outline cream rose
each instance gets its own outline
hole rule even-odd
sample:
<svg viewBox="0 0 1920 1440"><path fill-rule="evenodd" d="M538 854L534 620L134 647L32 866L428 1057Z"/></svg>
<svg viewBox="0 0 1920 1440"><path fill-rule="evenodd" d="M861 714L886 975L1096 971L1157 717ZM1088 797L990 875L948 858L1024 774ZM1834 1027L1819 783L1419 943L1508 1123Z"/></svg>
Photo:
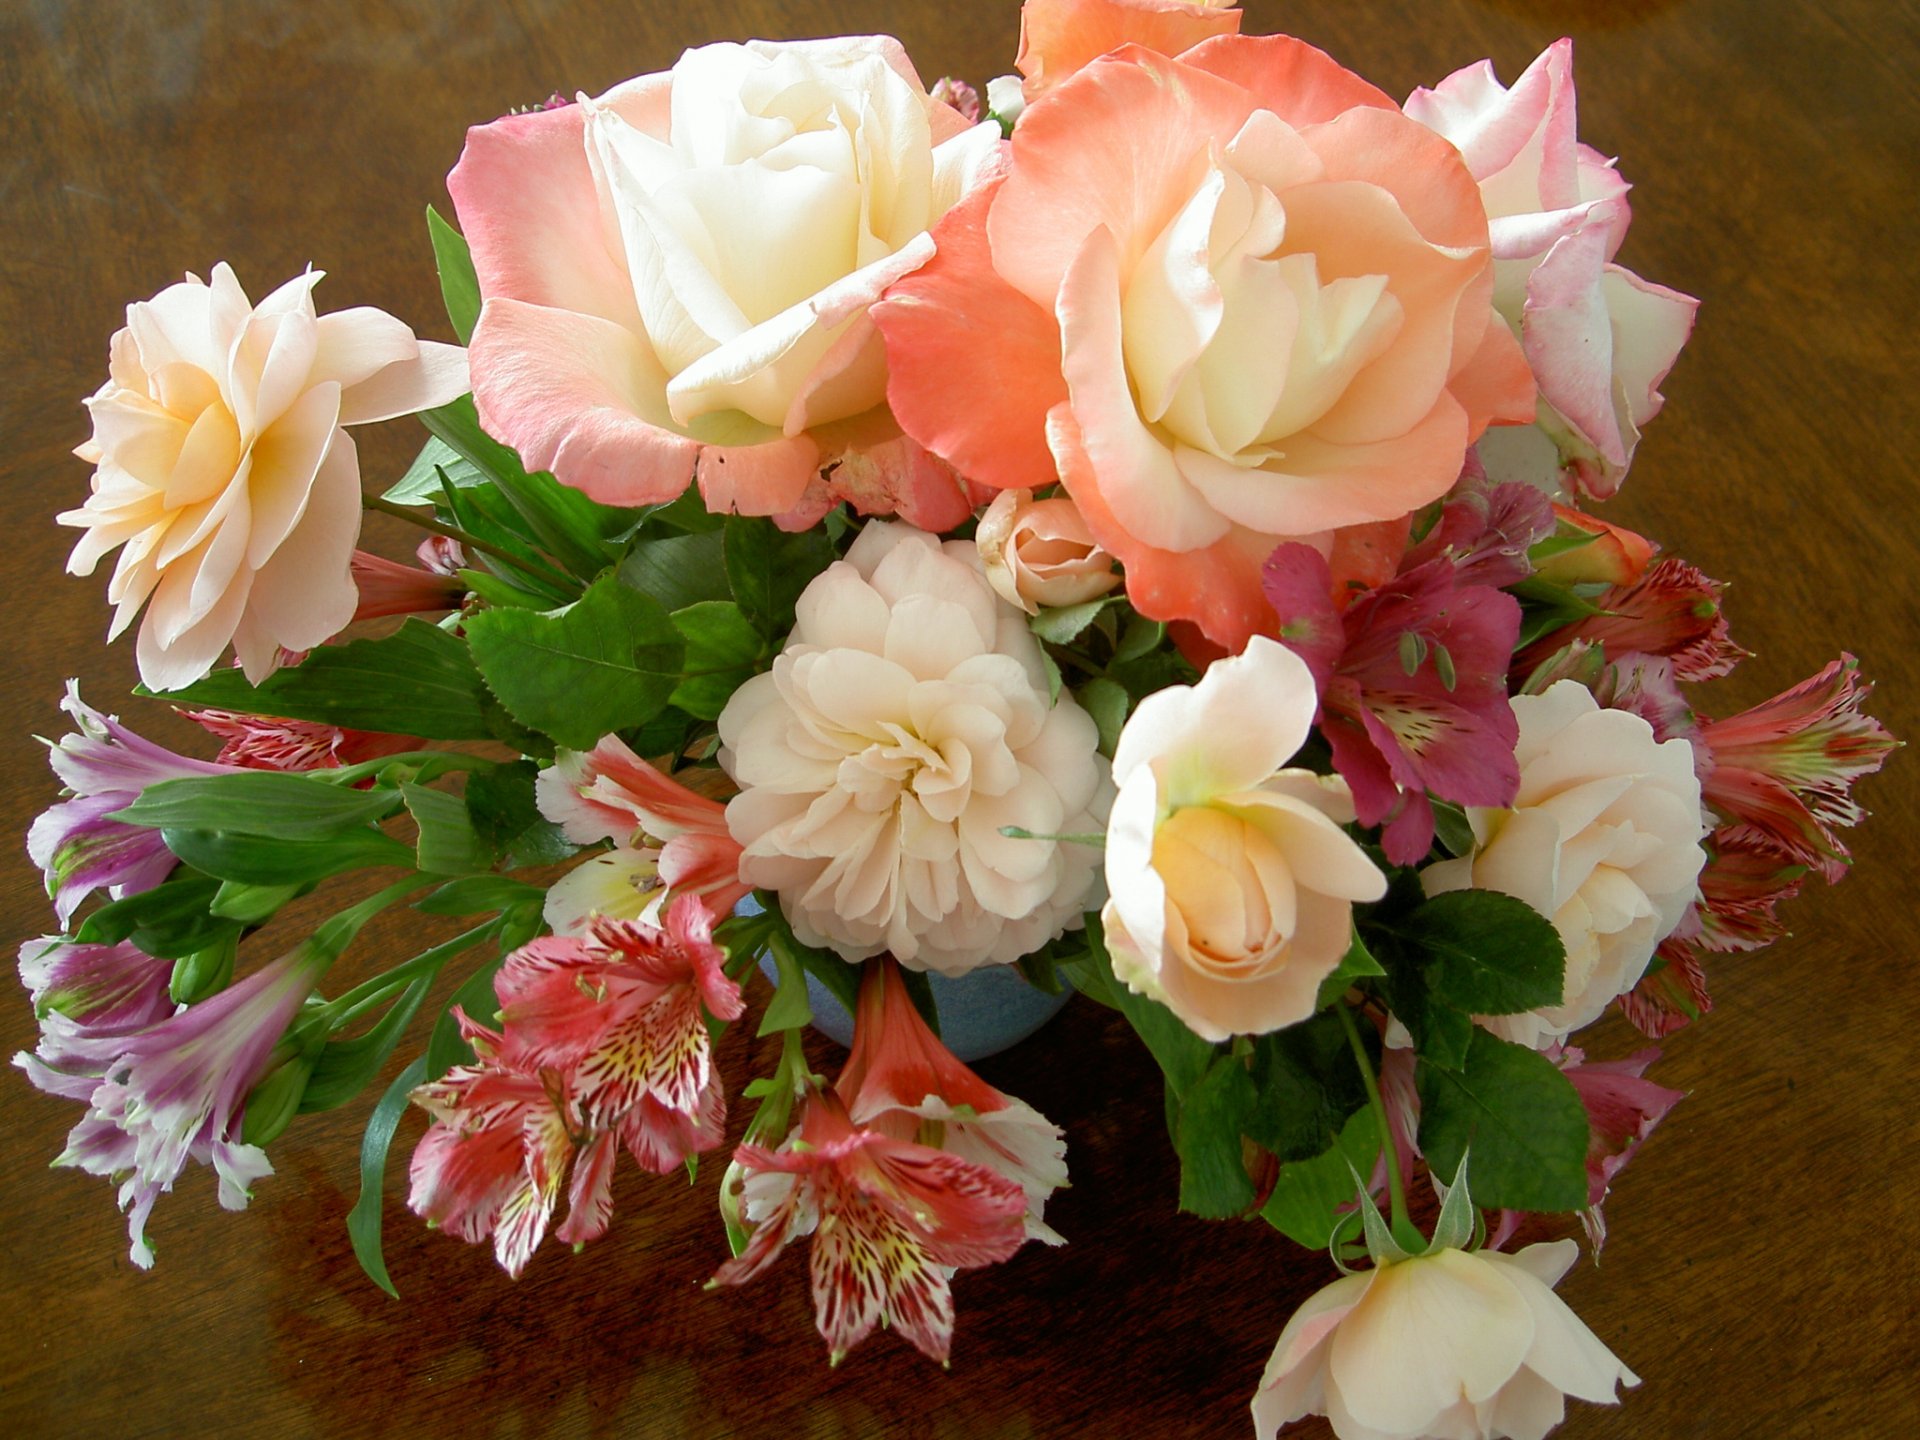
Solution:
<svg viewBox="0 0 1920 1440"><path fill-rule="evenodd" d="M671 71L640 77L580 103L475 128L449 184L486 300L473 340L475 394L482 420L527 462L610 504L671 500L696 476L711 509L780 514L798 505L809 481L855 437L820 428L866 416L861 445L898 435L884 411L885 355L867 312L887 284L923 264L934 249L927 229L979 179L1001 145L996 124L973 125L930 96L895 39L845 37L793 43L715 44L686 52Z"/></svg>
<svg viewBox="0 0 1920 1440"><path fill-rule="evenodd" d="M1093 722L1065 693L1051 706L1039 651L1022 613L998 600L982 575L973 544L940 540L903 524L870 522L846 555L811 582L799 600L796 627L772 669L741 686L719 716L720 761L742 790L727 806L727 824L743 848L741 879L776 892L798 938L858 961L886 949L911 968L957 974L983 964L1013 962L1079 922L1096 886L1097 849L1074 843L1007 837L1003 826L1049 835L1099 832L1113 793Z"/></svg>
<svg viewBox="0 0 1920 1440"><path fill-rule="evenodd" d="M1537 696L1516 696L1510 702L1519 725L1520 787L1512 809L1469 809L1475 844L1472 855L1428 866L1421 877L1428 895L1477 887L1514 895L1551 919L1568 951L1562 1003L1518 1015L1483 1017L1481 1023L1503 1038L1538 1048L1589 1024L1642 977L1656 947L1683 919L1705 860L1700 792L1691 746L1684 740L1657 741L1648 722L1626 711L1602 709L1585 686L1562 679Z"/></svg>
<svg viewBox="0 0 1920 1440"><path fill-rule="evenodd" d="M1346 781L1283 765L1306 739L1318 703L1311 673L1292 650L1257 636L1242 655L1216 662L1194 687L1171 687L1144 698L1123 729L1113 765L1118 792L1108 829L1104 926L1115 974L1134 990L1164 1002L1199 1035L1211 1040L1275 1030L1313 1014L1319 986L1350 946L1352 903L1377 900L1385 893L1386 878L1340 827L1355 820Z"/></svg>
<svg viewBox="0 0 1920 1440"><path fill-rule="evenodd" d="M1101 549L1072 501L1062 495L1035 502L1028 491L1003 491L980 518L975 538L985 573L995 592L1030 615L1042 608L1078 605L1105 595L1121 582L1111 556Z"/></svg>
<svg viewBox="0 0 1920 1440"><path fill-rule="evenodd" d="M1461 1440L1540 1440L1564 1418L1566 1395L1596 1403L1616 1403L1618 1384L1638 1385L1638 1380L1552 1290L1578 1256L1574 1241L1562 1240L1529 1246L1515 1254L1447 1249L1344 1276L1310 1298L1283 1329L1252 1405L1257 1440L1273 1440L1279 1428L1308 1414L1325 1414L1339 1440L1413 1440L1442 1435Z"/></svg>
<svg viewBox="0 0 1920 1440"><path fill-rule="evenodd" d="M362 513L357 450L343 428L449 403L467 389L465 353L455 346L419 341L403 322L370 307L317 316L310 292L323 273L311 270L279 287L255 308L224 261L206 283L193 276L127 308L127 324L110 342L110 378L88 402L94 435L74 453L97 466L87 504L58 516L59 523L86 528L67 563L70 574L89 575L103 554L124 545L107 593L117 607L108 638L118 637L145 604L136 654L142 682L154 690L178 689L205 676L231 642L249 679L257 682L277 667L280 650L306 650L331 638L353 619L358 595L350 570Z"/></svg>

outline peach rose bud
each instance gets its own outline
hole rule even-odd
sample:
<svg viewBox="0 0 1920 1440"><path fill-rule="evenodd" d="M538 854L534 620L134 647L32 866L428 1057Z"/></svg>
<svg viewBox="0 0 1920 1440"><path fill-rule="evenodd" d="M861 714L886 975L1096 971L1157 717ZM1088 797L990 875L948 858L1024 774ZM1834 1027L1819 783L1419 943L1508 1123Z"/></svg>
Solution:
<svg viewBox="0 0 1920 1440"><path fill-rule="evenodd" d="M1040 610L1082 604L1110 592L1121 582L1110 555L1099 546L1073 501L1063 496L1035 502L1027 490L1002 491L982 517L975 536L986 577L996 593L1031 616Z"/></svg>
<svg viewBox="0 0 1920 1440"><path fill-rule="evenodd" d="M1561 536L1588 535L1593 539L1572 549L1564 549L1534 564L1537 577L1562 585L1599 582L1615 585L1628 585L1639 579L1653 558L1654 547L1644 536L1557 502L1553 507Z"/></svg>

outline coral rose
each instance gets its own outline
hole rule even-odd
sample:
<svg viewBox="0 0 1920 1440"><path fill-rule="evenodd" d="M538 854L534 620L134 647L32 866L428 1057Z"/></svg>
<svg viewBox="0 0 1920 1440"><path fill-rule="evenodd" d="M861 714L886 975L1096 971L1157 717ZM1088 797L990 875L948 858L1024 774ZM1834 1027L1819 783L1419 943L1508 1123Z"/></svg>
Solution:
<svg viewBox="0 0 1920 1440"><path fill-rule="evenodd" d="M1243 654L1214 664L1195 687L1171 687L1146 697L1128 720L1115 751L1114 777L1118 790L1108 829L1106 873L1110 895L1102 916L1115 974L1134 990L1164 1002L1196 1033L1210 1040L1273 1031L1313 1014L1319 987L1351 944L1351 904L1382 898L1386 878L1340 827L1355 819L1346 781L1283 765L1307 738L1317 703L1311 672L1297 655L1266 637L1254 637Z"/></svg>
<svg viewBox="0 0 1920 1440"><path fill-rule="evenodd" d="M976 538L986 575L998 595L1031 615L1043 608L1078 605L1106 594L1121 583L1110 556L1099 547L1071 499L1058 496L1035 502L1027 491L1003 491L980 518Z"/></svg>
<svg viewBox="0 0 1920 1440"><path fill-rule="evenodd" d="M1471 855L1430 865L1420 875L1428 895L1476 887L1513 894L1552 920L1568 952L1561 1003L1522 1014L1481 1018L1489 1031L1537 1049L1594 1021L1614 998L1634 988L1657 947L1684 919L1705 859L1700 787L1691 746L1683 739L1656 741L1651 726L1637 714L1602 708L1585 686L1561 679L1539 695L1521 695L1510 701L1519 729L1520 784L1512 809L1469 809L1475 844Z"/></svg>
<svg viewBox="0 0 1920 1440"><path fill-rule="evenodd" d="M1461 1440L1540 1440L1564 1418L1566 1395L1596 1403L1617 1403L1616 1385L1640 1382L1551 1290L1578 1256L1574 1241L1531 1245L1513 1255L1445 1249L1342 1277L1311 1297L1284 1327L1252 1405L1257 1440L1272 1440L1280 1427L1309 1414L1326 1414L1339 1440L1409 1440L1442 1435Z"/></svg>
<svg viewBox="0 0 1920 1440"><path fill-rule="evenodd" d="M1173 59L1133 47L1096 61L1028 107L1012 140L1008 175L958 206L936 230L937 258L893 287L875 313L888 344L892 409L909 434L983 485L1037 488L1061 479L1101 545L1123 563L1133 604L1155 619L1191 621L1228 652L1278 624L1259 587L1259 565L1282 538L1311 538L1324 553L1336 528L1396 520L1445 493L1460 475L1467 448L1492 419L1531 420L1535 396L1516 341L1491 311L1493 281L1485 207L1457 151L1322 53L1292 38L1219 36Z"/></svg>
<svg viewBox="0 0 1920 1440"><path fill-rule="evenodd" d="M1095 849L1075 842L1008 837L1003 826L1050 836L1100 831L1112 791L1093 720L1064 692L1052 705L1038 647L1021 612L998 600L982 574L972 542L947 542L900 524L870 521L847 554L811 582L798 600L796 628L774 666L738 689L719 717L720 761L741 788L725 811L729 829L742 846L741 879L777 892L798 938L858 961L886 949L911 968L958 974L983 964L1014 962L1078 923L1096 885Z"/></svg>
<svg viewBox="0 0 1920 1440"><path fill-rule="evenodd" d="M1481 445L1482 459L1494 479L1529 481L1551 490L1564 483L1598 499L1617 491L1644 426L1664 404L1658 389L1693 327L1697 300L1648 281L1612 262L1629 228L1628 184L1602 155L1577 141L1571 40L1562 39L1541 54L1510 90L1500 85L1489 61L1465 68L1407 100L1406 113L1458 144L1487 204L1495 262L1497 311L1518 335L1539 385L1537 426L1493 432Z"/></svg>
<svg viewBox="0 0 1920 1440"><path fill-rule="evenodd" d="M777 515L797 506L820 469L856 439L863 445L899 438L883 407L884 353L867 311L886 285L922 264L933 249L927 230L974 182L1000 147L998 126L972 124L928 94L897 41L883 36L786 43L717 44L686 52L671 71L632 79L599 97L474 128L448 184L472 251L485 303L472 339L476 402L487 429L518 449L524 461L610 505L671 500L696 478L710 509ZM955 487L951 474L923 481Z"/></svg>
<svg viewBox="0 0 1920 1440"><path fill-rule="evenodd" d="M117 637L145 604L136 655L142 682L153 690L179 689L205 676L231 642L250 681L258 682L278 666L281 649L302 651L328 640L354 618L357 594L349 571L362 516L357 450L342 428L446 404L467 390L466 358L458 347L419 341L403 322L370 307L317 316L310 292L323 273L311 270L281 286L255 308L224 261L207 284L192 276L127 309L127 324L111 341L110 378L88 402L94 435L74 453L97 466L88 503L58 517L59 523L86 528L67 565L72 574L89 575L103 554L124 545L107 594L117 607L108 638Z"/></svg>
<svg viewBox="0 0 1920 1440"><path fill-rule="evenodd" d="M1028 0L1022 6L1020 43L1016 66L1024 77L1024 97L1030 102L1096 59L1126 44L1136 44L1165 55L1178 55L1213 36L1239 33L1241 11L1224 0Z"/></svg>

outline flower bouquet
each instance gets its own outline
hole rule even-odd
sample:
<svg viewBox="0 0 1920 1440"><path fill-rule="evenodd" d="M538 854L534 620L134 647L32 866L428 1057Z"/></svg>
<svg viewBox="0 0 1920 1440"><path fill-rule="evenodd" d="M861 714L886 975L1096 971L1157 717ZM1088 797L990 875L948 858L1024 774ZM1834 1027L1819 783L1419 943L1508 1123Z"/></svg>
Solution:
<svg viewBox="0 0 1920 1440"><path fill-rule="evenodd" d="M76 572L116 551L114 633L138 620L141 681L220 740L212 760L169 752L71 692L52 766L68 793L30 831L61 930L20 950L42 1036L18 1062L37 1087L85 1107L59 1162L115 1179L139 1265L154 1204L196 1160L240 1209L288 1125L376 1087L349 1230L367 1274L387 1289L380 1198L391 1140L410 1105L429 1120L408 1164L410 1209L522 1273L548 1238L580 1248L609 1228L614 1169L718 1174L715 1286L798 1283L784 1250L806 1248L817 1327L835 1359L884 1326L936 1361L950 1355L954 1275L1062 1239L1043 1212L1067 1174L1067 1134L955 1055L941 1016L1074 990L1123 1014L1163 1070L1182 1210L1272 1225L1341 1272L1286 1325L1252 1397L1256 1434L1323 1412L1340 1436L1536 1436L1634 1376L1552 1293L1578 1252L1571 1238L1509 1248L1529 1216L1578 1216L1597 1252L1608 1186L1679 1095L1646 1076L1659 1051L1589 1057L1579 1033L1614 1006L1654 1039L1707 1011L1706 966L1777 937L1779 902L1844 872L1854 784L1891 750L1850 656L1748 712L1716 719L1700 690L1739 662L1713 579L1590 510L1620 487L1695 305L1614 263L1630 217L1614 164L1577 143L1570 46L1553 46L1509 87L1472 66L1399 103L1301 41L1240 35L1236 10L1152 0L1027 0L1017 78L926 86L898 43L879 37L701 47L666 71L475 127L429 234L458 348L374 310L316 311L312 270L254 303L226 265L131 306L95 397ZM327 977L376 916L401 905L437 918L447 938L351 985ZM408 472L365 491L350 427L413 414L431 436ZM715 1039L734 1022L781 1039L771 1074L723 1076ZM355 550L365 508L420 526L416 564ZM834 1013L848 1026L845 1062L816 1074L799 1036ZM290 916L325 916L277 948Z"/></svg>

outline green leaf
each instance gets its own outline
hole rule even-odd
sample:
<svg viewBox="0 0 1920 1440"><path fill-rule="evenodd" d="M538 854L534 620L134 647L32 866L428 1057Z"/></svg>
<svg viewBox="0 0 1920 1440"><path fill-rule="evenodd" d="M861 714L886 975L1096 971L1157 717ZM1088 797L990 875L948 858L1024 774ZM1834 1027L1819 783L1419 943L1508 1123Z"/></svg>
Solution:
<svg viewBox="0 0 1920 1440"><path fill-rule="evenodd" d="M672 693L671 703L698 719L715 721L735 691L755 673L768 643L735 603L710 599L676 610L670 618L686 643L684 677Z"/></svg>
<svg viewBox="0 0 1920 1440"><path fill-rule="evenodd" d="M405 803L418 828L418 869L427 874L460 876L489 869L495 856L476 833L463 797L413 783L400 787Z"/></svg>
<svg viewBox="0 0 1920 1440"><path fill-rule="evenodd" d="M1108 602L1104 597L1075 605L1041 610L1029 619L1029 629L1041 640L1057 644L1068 644L1076 638L1091 624Z"/></svg>
<svg viewBox="0 0 1920 1440"><path fill-rule="evenodd" d="M390 1055L432 984L433 975L423 975L408 986L397 1002L366 1034L344 1041L333 1041L324 1046L298 1103L298 1113L318 1113L339 1107L355 1097L373 1078Z"/></svg>
<svg viewBox="0 0 1920 1440"><path fill-rule="evenodd" d="M659 603L610 576L592 585L578 602L562 610L544 614L521 610L494 610L472 617L467 625L471 651L489 687L516 720L570 748L586 750L608 733L647 722L665 707L681 673L684 645L669 616Z"/></svg>
<svg viewBox="0 0 1920 1440"><path fill-rule="evenodd" d="M392 503L413 506L435 505L441 498L443 484L464 488L486 483L486 476L443 441L430 435L426 443L401 479L387 489L382 498Z"/></svg>
<svg viewBox="0 0 1920 1440"><path fill-rule="evenodd" d="M236 774L192 777L160 782L147 787L132 804L112 816L126 823L148 827L229 831L288 840L316 840L336 837L342 832L380 820L393 811L397 798L391 792L350 790L307 775L266 771L249 771Z"/></svg>
<svg viewBox="0 0 1920 1440"><path fill-rule="evenodd" d="M238 831L190 829L168 826L160 832L168 849L180 860L209 875L248 886L295 887L361 868L380 866L412 867L415 858L411 847L376 830L363 828L307 840L278 839Z"/></svg>
<svg viewBox="0 0 1920 1440"><path fill-rule="evenodd" d="M1242 1135L1252 1118L1258 1096L1244 1063L1233 1054L1217 1056L1196 1084L1185 1093L1174 1139L1181 1163L1180 1209L1205 1218L1228 1218L1245 1212L1254 1202L1255 1192L1243 1160Z"/></svg>
<svg viewBox="0 0 1920 1440"><path fill-rule="evenodd" d="M776 940L767 948L775 961L778 977L776 993L766 1008L756 1035L762 1037L784 1030L797 1029L810 1023L813 1018L804 971L798 957L790 946Z"/></svg>
<svg viewBox="0 0 1920 1440"><path fill-rule="evenodd" d="M1349 1119L1336 1141L1315 1158L1283 1164L1261 1214L1271 1225L1310 1250L1324 1251L1342 1217L1339 1209L1353 1202L1360 1189L1352 1176L1371 1174L1381 1149L1377 1122L1371 1108L1362 1108Z"/></svg>
<svg viewBox="0 0 1920 1440"><path fill-rule="evenodd" d="M456 1064L470 1063L474 1057L472 1049L461 1035L453 1012L457 1008L479 1023L492 1024L500 1008L494 988L494 979L510 950L503 937L503 953L470 976L453 995L435 1023L423 1061L426 1080L437 1080Z"/></svg>
<svg viewBox="0 0 1920 1440"><path fill-rule="evenodd" d="M444 883L411 907L425 914L457 916L505 911L531 904L537 911L547 892L541 887L506 876L488 874L467 876Z"/></svg>
<svg viewBox="0 0 1920 1440"><path fill-rule="evenodd" d="M145 953L160 958L179 959L204 949L241 927L231 921L211 915L208 908L221 887L221 881L184 868L159 887L97 908L88 916L74 936L78 944L114 944L129 940Z"/></svg>
<svg viewBox="0 0 1920 1440"><path fill-rule="evenodd" d="M1286 1162L1309 1159L1323 1153L1351 1116L1367 1103L1366 1092L1339 1016L1328 1011L1285 1029L1261 1036L1254 1043L1253 1082L1259 1095L1259 1106L1248 1120L1247 1136ZM1360 1026L1360 1033L1377 1068L1377 1036L1372 1026Z"/></svg>
<svg viewBox="0 0 1920 1440"><path fill-rule="evenodd" d="M481 308L481 293L466 239L429 205L426 214L428 228L443 297L452 326L461 344L468 344Z"/></svg>
<svg viewBox="0 0 1920 1440"><path fill-rule="evenodd" d="M1552 923L1522 901L1494 890L1475 889L1439 894L1397 923L1401 934L1428 954L1427 982L1434 997L1447 1006L1473 1014L1502 1016L1560 1003L1564 984L1565 949Z"/></svg>
<svg viewBox="0 0 1920 1440"><path fill-rule="evenodd" d="M1086 974L1087 980L1079 988L1123 1013L1161 1067L1171 1094L1177 1099L1185 1096L1200 1080L1211 1065L1217 1047L1195 1034L1173 1012L1157 1001L1134 993L1114 975L1098 917L1089 916L1086 928L1088 954L1085 961L1074 967L1077 974Z"/></svg>
<svg viewBox="0 0 1920 1440"><path fill-rule="evenodd" d="M397 1300L398 1293L389 1276L384 1258L382 1241L385 1159L412 1090L426 1079L426 1058L416 1059L395 1078L371 1114L362 1141L360 1161L361 1185L358 1197L348 1217L347 1227L355 1255L365 1273L384 1291Z"/></svg>
<svg viewBox="0 0 1920 1440"><path fill-rule="evenodd" d="M1444 850L1454 858L1472 855L1476 842L1469 818L1463 808L1448 801L1432 799L1430 803L1434 815L1436 836Z"/></svg>
<svg viewBox="0 0 1920 1440"><path fill-rule="evenodd" d="M1127 690L1113 680L1102 677L1091 680L1074 693L1081 706L1095 722L1099 735L1099 750L1111 760L1130 705Z"/></svg>
<svg viewBox="0 0 1920 1440"><path fill-rule="evenodd" d="M540 769L529 761L519 761L470 775L463 792L471 821L481 840L496 854L505 854L514 866L529 867L554 863L572 856L579 848L567 839L559 827L546 819L537 808L535 784Z"/></svg>
<svg viewBox="0 0 1920 1440"><path fill-rule="evenodd" d="M1166 625L1135 613L1131 615L1116 647L1113 658L1116 663L1125 663L1143 658L1159 647L1166 634Z"/></svg>
<svg viewBox="0 0 1920 1440"><path fill-rule="evenodd" d="M1585 1108L1568 1078L1545 1056L1474 1027L1463 1067L1454 1071L1421 1061L1416 1078L1422 1105L1419 1144L1429 1164L1438 1174L1453 1174L1471 1147L1474 1196L1483 1207L1565 1213L1585 1207L1588 1191L1586 1160L1590 1134Z"/></svg>
<svg viewBox="0 0 1920 1440"><path fill-rule="evenodd" d="M1369 977L1384 976L1387 972L1373 956L1356 929L1353 935L1348 949L1335 969L1322 982L1317 993L1316 1008L1323 1010L1342 998L1355 981Z"/></svg>
<svg viewBox="0 0 1920 1440"><path fill-rule="evenodd" d="M719 529L695 533L678 533L636 543L619 567L622 582L653 597L671 612L702 601L732 600L724 558L724 539Z"/></svg>
<svg viewBox="0 0 1920 1440"><path fill-rule="evenodd" d="M307 720L350 728L444 740L489 739L485 713L485 691L466 646L457 637L410 617L399 629L384 637L318 648L297 666L280 669L256 687L248 684L239 669L218 670L191 686L164 694L169 703Z"/></svg>
<svg viewBox="0 0 1920 1440"><path fill-rule="evenodd" d="M752 623L770 640L779 642L794 624L794 607L801 590L836 559L832 542L817 526L797 533L782 532L768 518L730 517L725 525L723 545L725 568L733 598Z"/></svg>
<svg viewBox="0 0 1920 1440"><path fill-rule="evenodd" d="M208 906L209 913L216 917L238 921L248 925L257 925L272 917L288 902L311 889L310 884L262 885L224 880Z"/></svg>

